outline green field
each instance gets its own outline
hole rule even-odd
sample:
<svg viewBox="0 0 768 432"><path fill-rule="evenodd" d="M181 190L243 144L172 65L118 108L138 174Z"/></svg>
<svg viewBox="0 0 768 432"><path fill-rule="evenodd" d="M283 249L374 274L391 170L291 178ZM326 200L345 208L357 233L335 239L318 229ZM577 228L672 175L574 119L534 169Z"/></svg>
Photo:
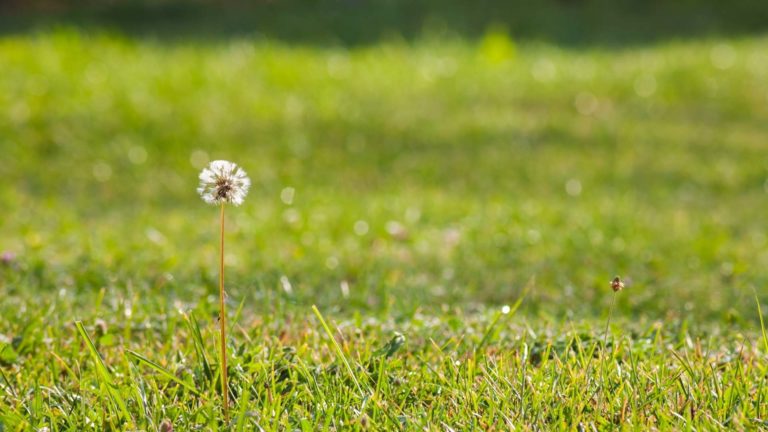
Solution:
<svg viewBox="0 0 768 432"><path fill-rule="evenodd" d="M515 38L497 25L473 35L430 31L415 36L313 44L284 38L238 34L196 39L101 29L80 23L8 31L0 39L0 254L0 431L157 430L165 419L178 430L372 430L649 429L703 430L768 428L768 340L762 335L758 302L768 309L768 37L752 34L674 38L617 46L584 39L574 47L535 38ZM244 205L227 210L227 268L233 425L223 425L217 383L218 213L195 194L199 170L213 159L233 160L247 170L254 184ZM628 287L617 295L607 337L604 333L613 297L609 281L620 274ZM326 330L311 307L316 304L330 327Z"/></svg>

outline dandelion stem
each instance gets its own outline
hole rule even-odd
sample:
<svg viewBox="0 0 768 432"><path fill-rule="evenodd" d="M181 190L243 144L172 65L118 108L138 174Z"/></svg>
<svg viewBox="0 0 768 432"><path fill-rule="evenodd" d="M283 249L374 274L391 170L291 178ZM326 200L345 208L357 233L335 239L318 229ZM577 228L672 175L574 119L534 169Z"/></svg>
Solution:
<svg viewBox="0 0 768 432"><path fill-rule="evenodd" d="M221 203L220 224L221 228L220 235L220 266L219 281L220 313L219 319L220 327L220 355L221 377L221 386L223 401L223 410L226 424L229 422L228 407L227 361L226 350L226 322L225 305L224 282L224 248L225 204Z"/></svg>

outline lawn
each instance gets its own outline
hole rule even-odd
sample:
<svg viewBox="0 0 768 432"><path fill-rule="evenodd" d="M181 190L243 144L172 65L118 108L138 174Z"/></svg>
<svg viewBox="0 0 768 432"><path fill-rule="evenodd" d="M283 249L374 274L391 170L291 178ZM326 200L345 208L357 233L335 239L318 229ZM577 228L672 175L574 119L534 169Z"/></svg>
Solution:
<svg viewBox="0 0 768 432"><path fill-rule="evenodd" d="M759 34L674 38L615 46L598 43L572 46L513 36L493 25L476 36L434 31L411 37L385 37L359 44L302 42L243 34L204 39L156 36L72 24L13 31L0 37L0 201L4 211L0 226L0 431L172 430L463 430L745 429L768 427L767 351L758 305L768 309L768 38ZM196 194L198 172L212 159L229 159L244 167L254 184L243 206L227 209L227 283L230 337L228 343L232 424L222 424L216 349L218 305L218 213ZM609 282L619 274L627 287L614 296Z"/></svg>

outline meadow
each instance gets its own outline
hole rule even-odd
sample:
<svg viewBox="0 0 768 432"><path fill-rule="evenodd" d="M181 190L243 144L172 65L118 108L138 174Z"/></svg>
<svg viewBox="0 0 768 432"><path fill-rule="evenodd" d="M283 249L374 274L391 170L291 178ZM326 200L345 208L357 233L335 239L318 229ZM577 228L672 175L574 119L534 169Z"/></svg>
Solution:
<svg viewBox="0 0 768 432"><path fill-rule="evenodd" d="M213 38L165 37L76 24L9 31L0 37L0 240L0 431L168 430L683 430L752 429L768 427L767 344L760 313L768 308L768 157L768 36L752 34L670 38L617 45L585 42L572 46L513 35L493 25L471 37L436 26L411 37L392 35L359 43L314 43L260 35L236 34ZM199 171L212 159L229 159L244 167L254 184L244 204L227 212L227 274L232 424L222 424L216 358L218 214L195 193ZM614 296L609 281L620 274L627 287Z"/></svg>

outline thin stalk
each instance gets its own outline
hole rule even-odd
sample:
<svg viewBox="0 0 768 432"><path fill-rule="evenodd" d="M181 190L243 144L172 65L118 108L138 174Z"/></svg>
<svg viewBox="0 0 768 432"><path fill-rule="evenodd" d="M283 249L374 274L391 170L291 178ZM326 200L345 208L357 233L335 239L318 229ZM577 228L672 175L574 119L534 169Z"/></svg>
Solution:
<svg viewBox="0 0 768 432"><path fill-rule="evenodd" d="M615 305L617 292L615 290L613 293L611 305L609 310L609 314L607 319L604 334L604 338L603 351L604 355L607 351L608 332L613 311ZM605 378L604 371L605 357L601 356L600 368L601 388L601 396L600 401L601 409L604 408L605 394Z"/></svg>
<svg viewBox="0 0 768 432"><path fill-rule="evenodd" d="M223 202L221 205L220 222L221 229L220 234L220 266L219 283L220 305L220 314L219 318L220 328L220 354L221 376L221 386L223 401L223 408L225 423L229 423L228 404L227 364L226 347L226 322L225 305L224 282L224 248L225 206Z"/></svg>

